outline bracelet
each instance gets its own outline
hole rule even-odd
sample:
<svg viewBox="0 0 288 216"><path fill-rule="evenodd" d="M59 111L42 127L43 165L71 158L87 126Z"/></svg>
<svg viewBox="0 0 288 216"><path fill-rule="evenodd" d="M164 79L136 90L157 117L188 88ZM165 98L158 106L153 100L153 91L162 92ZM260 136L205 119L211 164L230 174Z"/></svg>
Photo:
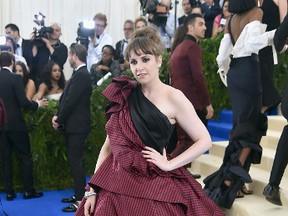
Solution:
<svg viewBox="0 0 288 216"><path fill-rule="evenodd" d="M86 199L91 196L95 196L98 194L96 192L90 191L86 191L84 195L85 200Z"/></svg>

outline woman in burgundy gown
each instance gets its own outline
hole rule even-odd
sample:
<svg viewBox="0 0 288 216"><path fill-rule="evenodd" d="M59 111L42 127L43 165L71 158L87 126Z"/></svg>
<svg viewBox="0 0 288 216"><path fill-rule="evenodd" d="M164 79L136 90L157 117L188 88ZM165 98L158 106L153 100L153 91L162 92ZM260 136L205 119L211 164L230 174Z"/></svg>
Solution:
<svg viewBox="0 0 288 216"><path fill-rule="evenodd" d="M127 47L127 58L130 63L130 67L137 82L125 76L114 78L111 84L102 92L111 102L106 112L107 121L106 126L107 137L99 155L94 174L88 184L86 193L76 213L77 216L86 215L150 215L160 216L175 215L224 215L220 208L204 194L200 184L193 178L183 166L199 156L211 147L211 139L207 130L195 112L192 105L182 92L162 83L159 78L159 71L162 61L162 42L155 29L150 26L135 32ZM196 143L176 158L171 158L166 152L167 144L177 121Z"/></svg>

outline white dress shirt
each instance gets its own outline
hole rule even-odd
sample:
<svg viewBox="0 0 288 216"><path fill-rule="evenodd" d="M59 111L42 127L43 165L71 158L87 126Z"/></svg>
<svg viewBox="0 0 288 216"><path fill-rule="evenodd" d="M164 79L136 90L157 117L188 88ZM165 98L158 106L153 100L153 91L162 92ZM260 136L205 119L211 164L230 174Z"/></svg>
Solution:
<svg viewBox="0 0 288 216"><path fill-rule="evenodd" d="M102 57L102 49L104 45L109 45L113 46L113 42L112 37L104 32L104 33L100 35L99 40L97 37L97 42L98 44L95 48L92 42L90 40L88 47L87 65L87 68L90 73L91 66L96 63L100 61Z"/></svg>

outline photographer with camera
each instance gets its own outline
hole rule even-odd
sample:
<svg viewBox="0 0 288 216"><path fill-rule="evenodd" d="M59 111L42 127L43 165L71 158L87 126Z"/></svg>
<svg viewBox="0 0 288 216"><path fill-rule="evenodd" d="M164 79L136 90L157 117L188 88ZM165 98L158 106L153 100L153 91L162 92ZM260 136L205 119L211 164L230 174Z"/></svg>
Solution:
<svg viewBox="0 0 288 216"><path fill-rule="evenodd" d="M173 12L172 11L171 12L172 8L171 0L161 0L160 4L157 0L148 0L146 4L145 11L148 15L148 19L149 25L155 27L162 39L163 44L165 48L169 51L171 48L171 40L173 36L175 29L175 16Z"/></svg>
<svg viewBox="0 0 288 216"><path fill-rule="evenodd" d="M56 62L62 69L67 59L68 55L68 51L67 46L60 41L61 32L61 28L58 23L54 23L48 28L43 26L44 30L40 30L40 34L36 36L34 35L32 39L33 48L32 49L32 59L31 76L35 83L37 88L41 82L42 73L44 65L45 65L50 61Z"/></svg>
<svg viewBox="0 0 288 216"><path fill-rule="evenodd" d="M93 20L95 24L95 34L90 37L90 41L88 47L87 66L89 73L92 65L97 63L101 60L102 56L102 49L104 45L113 45L113 41L111 36L108 34L104 32L106 28L107 24L107 19L105 14L98 13L94 16Z"/></svg>
<svg viewBox="0 0 288 216"><path fill-rule="evenodd" d="M129 63L125 58L125 51L128 43L134 30L134 22L131 20L126 20L124 23L123 29L124 33L124 39L121 40L116 43L116 56L115 60L118 60L118 62L120 66L121 71L124 71L130 68L130 64Z"/></svg>

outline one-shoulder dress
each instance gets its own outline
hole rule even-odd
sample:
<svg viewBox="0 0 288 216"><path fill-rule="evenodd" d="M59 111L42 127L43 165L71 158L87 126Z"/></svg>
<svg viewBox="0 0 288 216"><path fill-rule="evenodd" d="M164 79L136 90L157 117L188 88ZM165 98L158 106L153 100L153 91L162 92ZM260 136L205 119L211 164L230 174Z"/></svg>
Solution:
<svg viewBox="0 0 288 216"><path fill-rule="evenodd" d="M128 77L123 76L113 79L112 83L102 92L111 102L107 109L106 115L107 119L106 127L106 131L109 137L112 152L105 160L89 181L87 188L92 187L98 194L94 214L98 216L116 215L125 216L131 215L144 216L162 216L175 215L179 216L184 215L192 216L199 215L203 216L214 215L224 215L221 209L211 200L205 194L201 186L188 172L184 167L168 172L163 171L153 164L146 161L141 152L145 146L150 146L161 152L163 147L167 147L171 133L172 133L175 125L171 125L167 117L152 103L144 96L139 85ZM84 209L85 199L83 199L76 213L77 216L84 216Z"/></svg>

